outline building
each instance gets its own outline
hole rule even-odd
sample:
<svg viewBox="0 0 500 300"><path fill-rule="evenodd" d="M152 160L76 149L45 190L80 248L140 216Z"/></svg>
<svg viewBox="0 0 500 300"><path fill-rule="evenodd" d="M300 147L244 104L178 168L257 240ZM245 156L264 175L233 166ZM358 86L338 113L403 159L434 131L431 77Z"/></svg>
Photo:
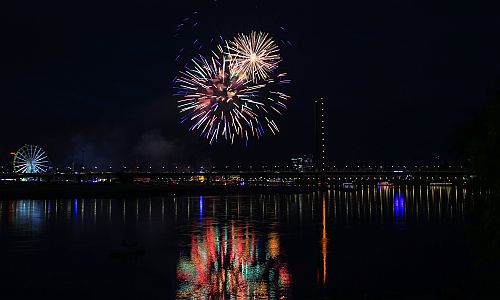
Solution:
<svg viewBox="0 0 500 300"><path fill-rule="evenodd" d="M294 171L301 171L299 172L308 171L312 171L314 168L313 160L313 156L311 154L307 154L305 155L299 156L291 158L291 169Z"/></svg>

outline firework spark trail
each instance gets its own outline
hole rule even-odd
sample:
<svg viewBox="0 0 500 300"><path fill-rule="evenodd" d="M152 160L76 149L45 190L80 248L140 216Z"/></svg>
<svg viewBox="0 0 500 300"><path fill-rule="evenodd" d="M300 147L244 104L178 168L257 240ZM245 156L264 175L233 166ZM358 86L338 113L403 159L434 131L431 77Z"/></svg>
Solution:
<svg viewBox="0 0 500 300"><path fill-rule="evenodd" d="M228 56L234 63L239 72L246 74L252 81L257 82L263 79L267 79L272 71L277 68L277 66L281 59L279 53L279 48L271 37L266 33L252 31L250 34L240 34L228 43Z"/></svg>

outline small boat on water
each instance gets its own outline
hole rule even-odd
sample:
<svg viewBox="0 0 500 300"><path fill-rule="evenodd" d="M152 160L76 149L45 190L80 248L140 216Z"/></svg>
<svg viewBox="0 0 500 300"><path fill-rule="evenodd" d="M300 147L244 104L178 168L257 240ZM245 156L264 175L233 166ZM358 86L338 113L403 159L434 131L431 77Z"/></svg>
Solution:
<svg viewBox="0 0 500 300"><path fill-rule="evenodd" d="M394 186L394 183L393 183L386 181L380 181L382 182L378 182L377 185L378 186Z"/></svg>

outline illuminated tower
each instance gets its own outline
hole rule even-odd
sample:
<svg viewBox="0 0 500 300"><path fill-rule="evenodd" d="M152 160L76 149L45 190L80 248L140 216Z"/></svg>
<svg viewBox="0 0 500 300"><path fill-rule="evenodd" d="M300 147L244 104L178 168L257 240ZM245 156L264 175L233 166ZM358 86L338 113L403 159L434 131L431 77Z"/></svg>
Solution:
<svg viewBox="0 0 500 300"><path fill-rule="evenodd" d="M325 99L322 97L315 101L315 155L314 159L315 163L315 171L321 172L325 171L325 159L326 137L325 132L326 134L325 113Z"/></svg>

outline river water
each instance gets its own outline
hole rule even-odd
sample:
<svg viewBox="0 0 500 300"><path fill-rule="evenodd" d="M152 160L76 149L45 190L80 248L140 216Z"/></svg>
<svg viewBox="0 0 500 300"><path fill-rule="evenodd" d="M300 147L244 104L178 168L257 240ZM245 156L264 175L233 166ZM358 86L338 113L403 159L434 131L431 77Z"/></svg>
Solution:
<svg viewBox="0 0 500 300"><path fill-rule="evenodd" d="M472 289L471 260L465 230L467 226L467 212L471 205L466 187L449 186L366 186L356 190L336 190L307 194L204 195L143 198L83 199L54 199L0 200L0 236L1 272L0 289L2 299L110 298L117 299L418 299L436 299L451 295L466 294Z"/></svg>

